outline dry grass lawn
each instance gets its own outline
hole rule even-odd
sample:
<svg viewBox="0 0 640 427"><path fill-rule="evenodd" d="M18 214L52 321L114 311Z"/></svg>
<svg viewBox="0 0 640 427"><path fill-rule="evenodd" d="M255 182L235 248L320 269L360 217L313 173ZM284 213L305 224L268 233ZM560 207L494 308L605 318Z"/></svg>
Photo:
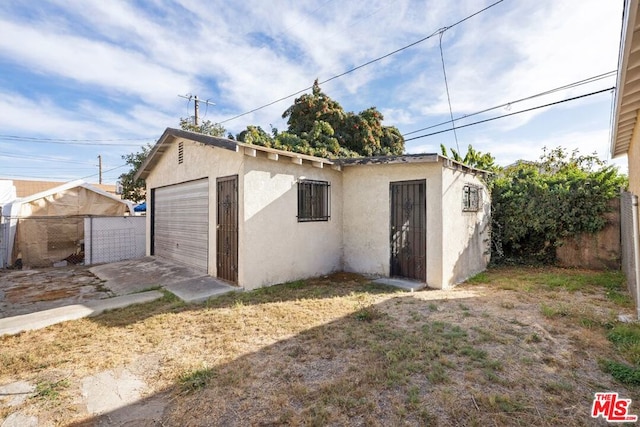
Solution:
<svg viewBox="0 0 640 427"><path fill-rule="evenodd" d="M45 425L91 425L96 422L79 403L81 378L108 369L126 367L148 382L148 400L161 396L168 402L161 425L200 426L227 425L380 425L500 426L505 425L571 426L604 424L589 417L595 391L618 391L623 397L633 399L632 413L640 415L640 338L638 326L618 323L618 316L634 312L620 273L514 267L488 270L452 291L401 292L372 284L361 276L343 273L217 298L203 305L185 305L169 294L162 300L10 337L0 337L0 385L23 379L39 386L38 391L18 409L37 415ZM0 422L17 408L0 408Z"/></svg>

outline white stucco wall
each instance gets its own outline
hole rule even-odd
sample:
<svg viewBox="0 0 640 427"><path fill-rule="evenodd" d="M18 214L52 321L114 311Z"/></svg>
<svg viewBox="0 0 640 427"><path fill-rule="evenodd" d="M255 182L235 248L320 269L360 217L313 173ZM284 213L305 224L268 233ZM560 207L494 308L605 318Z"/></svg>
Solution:
<svg viewBox="0 0 640 427"><path fill-rule="evenodd" d="M149 195L151 189L203 178L209 178L209 274L216 277L216 178L238 174L239 198L238 285L250 289L325 274L339 270L388 276L390 269L390 182L426 180L426 224L427 228L426 259L427 285L436 288L447 288L486 268L489 233L489 203L480 212L462 212L462 190L466 183L484 186L480 180L472 174L444 166L442 162L361 165L344 166L341 172L326 166L318 168L305 161L302 165L295 164L285 155L276 160L268 159L266 153L257 151L255 157L245 154L244 149L237 152L184 140L184 163L178 164L178 142L174 141L161 157L146 180ZM301 178L331 182L331 217L329 221L297 222L297 183ZM148 211L146 253L150 253L150 228L152 213ZM483 201L490 202L488 191L483 188Z"/></svg>
<svg viewBox="0 0 640 427"><path fill-rule="evenodd" d="M442 211L441 207L442 179L440 163L404 163L402 164L382 164L345 166L343 172L343 189L345 202L343 212L344 269L347 271L388 276L390 271L390 182L426 179L426 222L427 230L426 265L427 284L432 287L440 288L442 284Z"/></svg>
<svg viewBox="0 0 640 427"><path fill-rule="evenodd" d="M209 239L208 262L208 275L217 276L216 261L216 178L239 174L239 201L241 200L243 188L242 177L245 157L240 153L217 147L205 146L194 141L183 140L183 164L178 164L178 141L173 141L146 179L147 194L146 253L150 255L151 243L151 223L152 217L150 196L151 189L185 182L203 178L209 178ZM242 218L243 212L243 204L239 202L239 217ZM242 242L239 238L239 253L242 249ZM240 223L240 235L242 232L242 224Z"/></svg>
<svg viewBox="0 0 640 427"><path fill-rule="evenodd" d="M289 158L282 157L277 161L267 159L263 153L258 152L256 158L247 157L245 161L244 180L243 246L240 253L241 263L239 280L246 289L250 289L329 273L342 269L342 207L343 201L341 173L326 166L321 169L306 163L302 165L293 164ZM331 218L327 221L297 222L297 184L299 179L309 179L329 182L331 195Z"/></svg>
<svg viewBox="0 0 640 427"><path fill-rule="evenodd" d="M456 168L444 167L442 171L443 192L442 197L444 210L442 217L443 248L442 257L442 288L448 288L486 269L489 260L490 238L490 195L487 191L485 184L476 176L470 173L466 173ZM463 187L467 184L482 187L482 197L483 207L476 212L463 212Z"/></svg>

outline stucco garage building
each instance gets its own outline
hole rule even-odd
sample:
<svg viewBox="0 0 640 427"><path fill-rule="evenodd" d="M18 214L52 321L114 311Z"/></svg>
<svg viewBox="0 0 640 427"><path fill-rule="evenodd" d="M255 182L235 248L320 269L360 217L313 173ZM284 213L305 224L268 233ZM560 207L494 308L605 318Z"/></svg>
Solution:
<svg viewBox="0 0 640 427"><path fill-rule="evenodd" d="M342 270L375 275L407 277L424 282L435 288L447 288L486 268L489 254L489 196L482 179L484 172L469 168L437 154L409 155L374 158L330 160L167 128L138 172L147 184L147 254L170 259L249 289Z"/></svg>

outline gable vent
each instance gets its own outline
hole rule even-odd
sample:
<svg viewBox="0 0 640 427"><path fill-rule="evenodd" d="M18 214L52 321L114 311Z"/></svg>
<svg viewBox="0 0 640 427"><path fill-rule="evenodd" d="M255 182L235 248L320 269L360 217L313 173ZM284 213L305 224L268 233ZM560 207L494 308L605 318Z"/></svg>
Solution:
<svg viewBox="0 0 640 427"><path fill-rule="evenodd" d="M178 145L178 164L182 164L184 160L184 146L182 140Z"/></svg>

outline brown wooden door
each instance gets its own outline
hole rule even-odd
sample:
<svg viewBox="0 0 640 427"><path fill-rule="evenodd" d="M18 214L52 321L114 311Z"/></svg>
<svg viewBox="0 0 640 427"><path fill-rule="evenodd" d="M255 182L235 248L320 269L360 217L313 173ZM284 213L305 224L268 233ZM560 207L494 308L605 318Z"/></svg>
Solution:
<svg viewBox="0 0 640 427"><path fill-rule="evenodd" d="M399 276L418 280L426 282L426 183L423 179L419 181L411 181L391 182L390 187L391 214L390 223L391 260L390 271L391 276Z"/></svg>
<svg viewBox="0 0 640 427"><path fill-rule="evenodd" d="M217 179L217 231L216 235L217 257L217 277L233 283L237 283L238 277L238 175Z"/></svg>

